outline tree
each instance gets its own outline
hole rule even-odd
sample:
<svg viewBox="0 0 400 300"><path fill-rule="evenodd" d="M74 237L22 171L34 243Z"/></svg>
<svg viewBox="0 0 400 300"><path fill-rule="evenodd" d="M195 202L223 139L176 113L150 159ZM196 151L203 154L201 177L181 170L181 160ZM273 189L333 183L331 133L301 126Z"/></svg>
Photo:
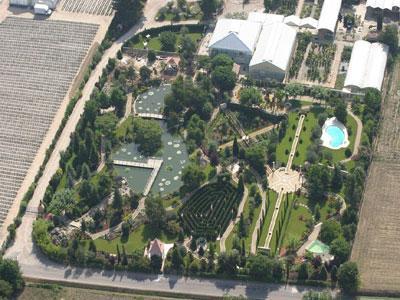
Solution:
<svg viewBox="0 0 400 300"><path fill-rule="evenodd" d="M112 204L113 208L118 210L122 209L123 201L123 200L118 187L117 186L114 190L114 197L113 202Z"/></svg>
<svg viewBox="0 0 400 300"><path fill-rule="evenodd" d="M339 165L335 165L333 172L331 183L332 190L337 193L338 192L342 189L343 183L343 177L340 166Z"/></svg>
<svg viewBox="0 0 400 300"><path fill-rule="evenodd" d="M234 63L231 57L226 54L220 53L222 54L218 54L212 58L211 62L211 66L212 70L216 69L218 67L226 67L230 69L232 69Z"/></svg>
<svg viewBox="0 0 400 300"><path fill-rule="evenodd" d="M342 290L343 292L351 294L357 292L360 282L358 268L356 263L354 262L347 262L343 264L339 267L338 274L338 280L339 286Z"/></svg>
<svg viewBox="0 0 400 300"><path fill-rule="evenodd" d="M298 279L301 280L307 280L309 277L309 263L305 262L303 262L300 266L298 272Z"/></svg>
<svg viewBox="0 0 400 300"><path fill-rule="evenodd" d="M158 122L151 120L147 120L135 118L133 125L135 135L134 139L135 143L139 145L138 150L143 154L147 156L151 156L156 154L160 150L162 146L162 139L161 141L162 134L162 130Z"/></svg>
<svg viewBox="0 0 400 300"><path fill-rule="evenodd" d="M64 212L69 212L73 210L75 203L74 195L72 190L70 189L61 189L55 193L47 209L50 212L57 216L61 216Z"/></svg>
<svg viewBox="0 0 400 300"><path fill-rule="evenodd" d="M160 230L165 226L166 215L166 211L163 205L162 201L160 197L154 197L151 195L146 199L145 204L145 212L148 220L153 228Z"/></svg>
<svg viewBox="0 0 400 300"><path fill-rule="evenodd" d="M182 270L184 261L179 250L177 246L175 245L172 251L171 262L171 264L172 268L178 271Z"/></svg>
<svg viewBox="0 0 400 300"><path fill-rule="evenodd" d="M345 262L348 258L350 254L351 248L350 244L342 237L339 237L332 241L330 248L330 252L335 258L335 262L338 266L339 265Z"/></svg>
<svg viewBox="0 0 400 300"><path fill-rule="evenodd" d="M258 106L261 104L262 100L262 96L260 92L257 88L253 87L248 87L250 88L243 88L240 92L240 103L247 106Z"/></svg>
<svg viewBox="0 0 400 300"><path fill-rule="evenodd" d="M11 299L11 295L13 294L13 288L10 283L2 279L0 279L0 298L3 299Z"/></svg>
<svg viewBox="0 0 400 300"><path fill-rule="evenodd" d="M147 56L148 61L149 63L153 63L156 59L156 55L154 51L155 50L149 50Z"/></svg>
<svg viewBox="0 0 400 300"><path fill-rule="evenodd" d="M183 191L186 193L191 192L198 188L203 183L206 178L206 177L204 173L201 169L200 167L195 164L188 164L184 169L182 175L182 180L184 184Z"/></svg>
<svg viewBox="0 0 400 300"><path fill-rule="evenodd" d="M162 31L159 38L161 43L161 49L162 51L175 52L175 47L177 39L176 34L172 32L168 31Z"/></svg>
<svg viewBox="0 0 400 300"><path fill-rule="evenodd" d="M221 93L231 91L234 89L236 82L236 74L228 67L227 67L220 66L215 68L211 75L211 79L213 84Z"/></svg>
<svg viewBox="0 0 400 300"><path fill-rule="evenodd" d="M115 23L122 25L122 30L124 31L135 24L141 17L143 13L144 1L140 0L113 0L113 7L116 12L115 17Z"/></svg>
<svg viewBox="0 0 400 300"><path fill-rule="evenodd" d="M150 261L150 265L153 271L157 273L160 272L162 264L162 258L157 255L152 255Z"/></svg>
<svg viewBox="0 0 400 300"><path fill-rule="evenodd" d="M318 221L316 222L320 221L321 215L320 211L320 207L319 204L316 204L314 208L314 211L315 221Z"/></svg>
<svg viewBox="0 0 400 300"><path fill-rule="evenodd" d="M333 299L331 293L328 291L319 292L317 291L307 291L304 295L302 299L303 300L331 300Z"/></svg>
<svg viewBox="0 0 400 300"><path fill-rule="evenodd" d="M322 266L318 275L318 279L324 281L326 281L328 277L328 273L326 269L325 265L322 265Z"/></svg>
<svg viewBox="0 0 400 300"><path fill-rule="evenodd" d="M146 66L142 66L139 71L140 77L143 82L147 82L150 79L152 71L147 67Z"/></svg>
<svg viewBox="0 0 400 300"><path fill-rule="evenodd" d="M397 25L387 25L379 36L378 40L383 43L389 46L390 52L393 54L397 53L398 49L399 40L398 37L398 32Z"/></svg>
<svg viewBox="0 0 400 300"><path fill-rule="evenodd" d="M341 100L337 100L335 104L334 113L335 116L341 123L346 124L347 114L347 108L345 102Z"/></svg>
<svg viewBox="0 0 400 300"><path fill-rule="evenodd" d="M237 250L233 250L233 251L229 253L225 252L221 253L218 257L218 270L217 268L218 273L224 274L228 274L233 275L237 273L237 268L239 264L240 260L239 254Z"/></svg>
<svg viewBox="0 0 400 300"><path fill-rule="evenodd" d="M197 47L196 44L190 36L186 34L182 34L180 41L180 48L179 50L181 61L180 63L186 68L191 68L193 62Z"/></svg>
<svg viewBox="0 0 400 300"><path fill-rule="evenodd" d="M242 195L244 191L245 186L244 185L243 176L240 175L239 177L238 186L238 193Z"/></svg>
<svg viewBox="0 0 400 300"><path fill-rule="evenodd" d="M201 9L203 13L203 17L204 19L208 19L212 17L213 13L217 10L218 6L218 4L217 0L200 0L199 3Z"/></svg>
<svg viewBox="0 0 400 300"><path fill-rule="evenodd" d="M261 175L264 175L265 173L266 154L264 146L261 144L255 144L246 149L245 156L246 161Z"/></svg>
<svg viewBox="0 0 400 300"><path fill-rule="evenodd" d="M321 241L330 245L332 241L336 239L342 234L340 222L339 224L336 220L328 220L324 222L323 221L321 228L320 235L320 239Z"/></svg>
<svg viewBox="0 0 400 300"><path fill-rule="evenodd" d="M235 135L232 148L232 153L234 158L237 158L239 153L239 146L237 141L237 137Z"/></svg>
<svg viewBox="0 0 400 300"><path fill-rule="evenodd" d="M129 223L125 222L123 222L121 226L121 240L127 240L129 236L130 231L130 227Z"/></svg>
<svg viewBox="0 0 400 300"><path fill-rule="evenodd" d="M23 288L25 283L24 282L18 262L10 259L1 259L0 262L0 280L2 280L6 281L11 285L14 292L19 291Z"/></svg>
<svg viewBox="0 0 400 300"><path fill-rule="evenodd" d="M326 166L318 165L312 165L307 173L307 188L310 200L314 202L319 202L325 199L325 194L328 189L328 187L330 180L329 175L329 171Z"/></svg>

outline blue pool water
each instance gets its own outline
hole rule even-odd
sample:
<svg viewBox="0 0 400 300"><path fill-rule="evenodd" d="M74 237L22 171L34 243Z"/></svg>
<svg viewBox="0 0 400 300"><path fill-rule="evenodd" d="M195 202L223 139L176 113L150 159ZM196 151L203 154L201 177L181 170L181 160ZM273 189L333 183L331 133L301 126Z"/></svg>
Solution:
<svg viewBox="0 0 400 300"><path fill-rule="evenodd" d="M343 145L345 139L345 135L343 131L338 127L333 125L326 127L326 132L330 137L330 146L333 148L338 148Z"/></svg>

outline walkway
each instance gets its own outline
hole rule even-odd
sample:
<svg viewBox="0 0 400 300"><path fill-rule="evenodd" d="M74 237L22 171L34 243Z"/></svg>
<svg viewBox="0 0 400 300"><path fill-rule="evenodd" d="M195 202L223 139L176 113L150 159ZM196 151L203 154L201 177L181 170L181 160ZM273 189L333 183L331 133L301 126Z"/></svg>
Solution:
<svg viewBox="0 0 400 300"><path fill-rule="evenodd" d="M315 225L313 230L309 236L308 237L307 241L301 246L297 252L297 256L299 257L303 257L305 255L307 247L318 238L321 228L322 223L317 223L319 224Z"/></svg>
<svg viewBox="0 0 400 300"><path fill-rule="evenodd" d="M249 138L254 138L258 136L258 135L262 135L262 134L270 132L272 130L278 126L275 125L271 125L257 130L253 132L248 135ZM233 145L233 141L229 141L231 142L228 142L219 146L219 150L222 150L228 147L232 147Z"/></svg>
<svg viewBox="0 0 400 300"><path fill-rule="evenodd" d="M237 216L236 216L235 220L231 221L228 226L220 240L220 252L224 252L226 251L225 246L225 242L232 232L236 224L239 222L241 214L243 213L244 207L248 198L248 190L246 186L244 188L244 192L242 198L242 199L238 208Z"/></svg>
<svg viewBox="0 0 400 300"><path fill-rule="evenodd" d="M350 161L355 157L358 156L361 142L363 126L362 121L352 112L350 104L349 104L347 108L347 111L349 115L355 119L357 126L357 130L354 144L354 148L352 156L349 158L342 160L341 163L346 163Z"/></svg>
<svg viewBox="0 0 400 300"><path fill-rule="evenodd" d="M152 171L148 179L145 187L143 191L143 196L147 196L149 192L163 163L163 160L159 159L148 159L147 162L121 161L123 160L114 160L113 163L115 165L138 168L145 168L152 169Z"/></svg>
<svg viewBox="0 0 400 300"><path fill-rule="evenodd" d="M251 254L256 254L257 249L258 233L260 230L261 232L262 223L261 221L266 214L266 194L262 186L258 181L257 185L260 192L262 196L262 205L257 221L256 225L252 234L252 238L250 250Z"/></svg>
<svg viewBox="0 0 400 300"><path fill-rule="evenodd" d="M279 193L269 228L267 237L264 246L264 248L269 249L269 247L272 237L276 222L277 218L278 217L281 204L283 197L286 192L283 188L282 189ZM286 167L286 172L290 172L292 164L298 143L301 131L303 127L303 123L305 118L305 115L301 115L299 121L296 131L294 140L292 144L291 152L290 152L288 161Z"/></svg>

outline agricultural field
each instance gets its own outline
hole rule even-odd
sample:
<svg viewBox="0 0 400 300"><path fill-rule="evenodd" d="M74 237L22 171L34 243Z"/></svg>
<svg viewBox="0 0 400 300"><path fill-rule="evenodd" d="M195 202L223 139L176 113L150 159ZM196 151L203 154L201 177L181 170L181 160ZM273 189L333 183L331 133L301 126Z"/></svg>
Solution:
<svg viewBox="0 0 400 300"><path fill-rule="evenodd" d="M366 183L366 188L361 210L360 219L351 257L358 265L361 277L361 290L385 293L399 293L400 282L399 277L400 264L398 259L394 259L390 253L397 253L400 245L398 234L400 227L398 212L400 208L399 203L400 187L399 183L400 173L400 163L398 154L400 150L399 116L398 111L400 100L398 92L400 75L397 62L389 88L382 111L383 116L373 160Z"/></svg>
<svg viewBox="0 0 400 300"><path fill-rule="evenodd" d="M48 133L55 134L55 129L50 130L56 116L61 120L63 112L59 115L60 108L66 106L67 93L91 47L98 29L98 25L71 22L46 20L46 21L9 17L0 24L0 36L2 41L8 41L0 44L0 55L2 59L0 63L0 121L2 132L0 139L0 226L3 224L22 184L40 148ZM37 163L31 171L36 172L39 167ZM44 158L44 152L39 158L38 163ZM46 143L50 143L52 137L46 139ZM4 229L0 235L5 238ZM54 126L58 126L57 120Z"/></svg>
<svg viewBox="0 0 400 300"><path fill-rule="evenodd" d="M216 183L211 183L204 186L194 193L190 198L183 206L180 213L183 223L184 229L188 232L196 236L216 237L222 235L229 223L236 215L236 211L241 199L241 194L239 193L234 185L228 182L218 182Z"/></svg>

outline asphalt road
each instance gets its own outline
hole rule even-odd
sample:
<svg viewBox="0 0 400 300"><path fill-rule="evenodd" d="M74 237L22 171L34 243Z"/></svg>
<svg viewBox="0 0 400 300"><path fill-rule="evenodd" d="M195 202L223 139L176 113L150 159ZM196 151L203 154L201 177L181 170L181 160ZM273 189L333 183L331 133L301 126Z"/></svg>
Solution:
<svg viewBox="0 0 400 300"><path fill-rule="evenodd" d="M21 264L24 276L51 281L84 284L103 287L106 286L135 290L146 291L154 291L168 293L179 293L214 297L228 294L234 296L244 296L250 299L272 299L276 300L297 299L301 299L304 292L311 288L251 282L244 282L231 280L201 279L180 277L173 275L170 276L111 271L96 271L92 269L85 269L65 267L51 262L44 258L38 258L42 255L35 255L41 263L27 264L23 262Z"/></svg>

